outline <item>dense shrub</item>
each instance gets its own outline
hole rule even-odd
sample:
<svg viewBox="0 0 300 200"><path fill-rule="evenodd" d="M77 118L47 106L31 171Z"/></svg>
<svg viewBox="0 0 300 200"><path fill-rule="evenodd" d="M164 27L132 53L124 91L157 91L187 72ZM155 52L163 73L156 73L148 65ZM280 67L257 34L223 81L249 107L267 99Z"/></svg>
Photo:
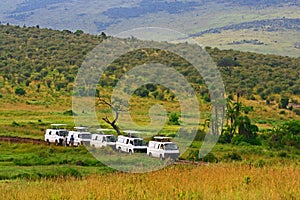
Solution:
<svg viewBox="0 0 300 200"><path fill-rule="evenodd" d="M226 162L231 161L242 161L242 159L241 155L236 152L233 152L225 154L222 158L223 161L228 161Z"/></svg>
<svg viewBox="0 0 300 200"><path fill-rule="evenodd" d="M20 95L18 96L22 96L26 94L26 91L22 88L16 88L15 90L15 94Z"/></svg>

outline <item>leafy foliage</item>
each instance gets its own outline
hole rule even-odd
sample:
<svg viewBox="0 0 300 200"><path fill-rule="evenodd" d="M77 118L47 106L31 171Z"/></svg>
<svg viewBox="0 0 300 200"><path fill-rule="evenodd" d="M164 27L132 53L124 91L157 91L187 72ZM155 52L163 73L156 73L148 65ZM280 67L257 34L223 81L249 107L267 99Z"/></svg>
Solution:
<svg viewBox="0 0 300 200"><path fill-rule="evenodd" d="M47 29L41 29L37 27L26 27L22 28L15 26L0 25L0 84L1 94L5 94L11 86L27 87L26 91L29 96L30 90L37 91L43 96L43 91L54 91L70 95L77 72L86 55L98 44L108 37L103 32L99 35L92 35L86 34L78 30L75 34L68 30L58 31ZM294 58L271 55L263 55L254 53L229 50L220 50L216 48L206 48L206 50L218 65L224 81L226 90L229 95L240 91L242 96L250 99L257 95L262 99L270 101L273 94L282 94L288 97L300 94L299 84L300 58ZM143 50L129 52L129 54L121 57L113 62L99 82L100 87L105 87L114 86L122 75L133 67L145 63L150 62L154 59L160 63L174 68L184 75L192 85L195 91L209 102L208 90L198 72L187 62L168 52L155 49L145 49ZM165 100L174 99L174 94L162 86L147 85L138 89L134 94L144 97L151 97L161 100ZM91 92L84 90L76 92L86 92L87 96Z"/></svg>
<svg viewBox="0 0 300 200"><path fill-rule="evenodd" d="M300 122L296 120L292 120L287 122L274 129L270 132L268 134L268 144L271 146L269 147L278 148L285 146L283 145L289 146L293 146L299 148L300 148Z"/></svg>

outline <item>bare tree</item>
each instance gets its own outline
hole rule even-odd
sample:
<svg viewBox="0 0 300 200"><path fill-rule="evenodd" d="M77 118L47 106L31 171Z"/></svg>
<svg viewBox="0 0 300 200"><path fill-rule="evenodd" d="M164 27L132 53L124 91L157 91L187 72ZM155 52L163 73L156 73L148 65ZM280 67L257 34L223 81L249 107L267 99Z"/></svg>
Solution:
<svg viewBox="0 0 300 200"><path fill-rule="evenodd" d="M99 97L98 96L98 101L101 105L102 104L109 106L114 112L115 114L115 116L113 120L111 120L106 116L102 118L102 120L109 124L117 133L119 135L121 135L121 132L119 126L117 125L117 121L119 117L119 112L122 110L118 107L114 107L112 103L111 102Z"/></svg>

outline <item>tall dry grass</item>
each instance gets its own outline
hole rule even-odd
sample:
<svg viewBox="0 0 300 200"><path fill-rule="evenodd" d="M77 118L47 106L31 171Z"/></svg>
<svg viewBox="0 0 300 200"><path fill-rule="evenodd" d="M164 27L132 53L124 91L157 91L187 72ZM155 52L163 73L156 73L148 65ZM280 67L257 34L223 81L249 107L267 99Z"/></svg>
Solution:
<svg viewBox="0 0 300 200"><path fill-rule="evenodd" d="M138 174L116 173L87 177L77 180L73 178L48 180L28 181L24 180L8 181L0 183L0 199L77 199L179 199L276 199L300 199L300 171L299 166L255 168L246 165L234 164L224 164L215 164L196 166L172 166L166 169L154 172L143 174Z"/></svg>

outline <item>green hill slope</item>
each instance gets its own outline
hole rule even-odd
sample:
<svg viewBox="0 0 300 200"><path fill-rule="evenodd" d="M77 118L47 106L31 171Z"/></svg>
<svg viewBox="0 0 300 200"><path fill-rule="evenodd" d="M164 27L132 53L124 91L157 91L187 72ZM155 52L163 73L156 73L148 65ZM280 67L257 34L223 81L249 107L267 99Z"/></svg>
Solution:
<svg viewBox="0 0 300 200"><path fill-rule="evenodd" d="M73 84L77 71L88 52L90 51L106 37L105 35L90 35L79 32L75 33L68 31L58 31L47 29L40 29L36 27L23 28L12 26L8 26L0 25L0 40L1 44L0 61L0 82L1 92L3 95L11 92L11 88L22 87L30 93L29 90L63 92L67 95L71 94ZM247 98L254 98L253 95L259 95L261 99L266 99L277 94L291 96L300 94L299 82L300 62L300 58L295 58L235 51L231 50L221 50L214 48L207 48L208 53L210 53L214 60L219 66L227 92L234 93L242 90ZM157 52L154 54L141 54L137 52L133 52L132 56L122 61L122 65L115 63L115 67L129 66L128 63L134 65L141 64L145 60L151 60L151 57L159 58L164 64L163 56L164 52ZM124 71L115 69L115 73L108 72L107 80L101 86L112 86ZM193 77L195 73L192 68L188 66L177 69L189 77ZM189 78L195 84L199 84L199 79L195 78ZM143 59L135 59L142 55ZM182 61L174 60L175 63Z"/></svg>

